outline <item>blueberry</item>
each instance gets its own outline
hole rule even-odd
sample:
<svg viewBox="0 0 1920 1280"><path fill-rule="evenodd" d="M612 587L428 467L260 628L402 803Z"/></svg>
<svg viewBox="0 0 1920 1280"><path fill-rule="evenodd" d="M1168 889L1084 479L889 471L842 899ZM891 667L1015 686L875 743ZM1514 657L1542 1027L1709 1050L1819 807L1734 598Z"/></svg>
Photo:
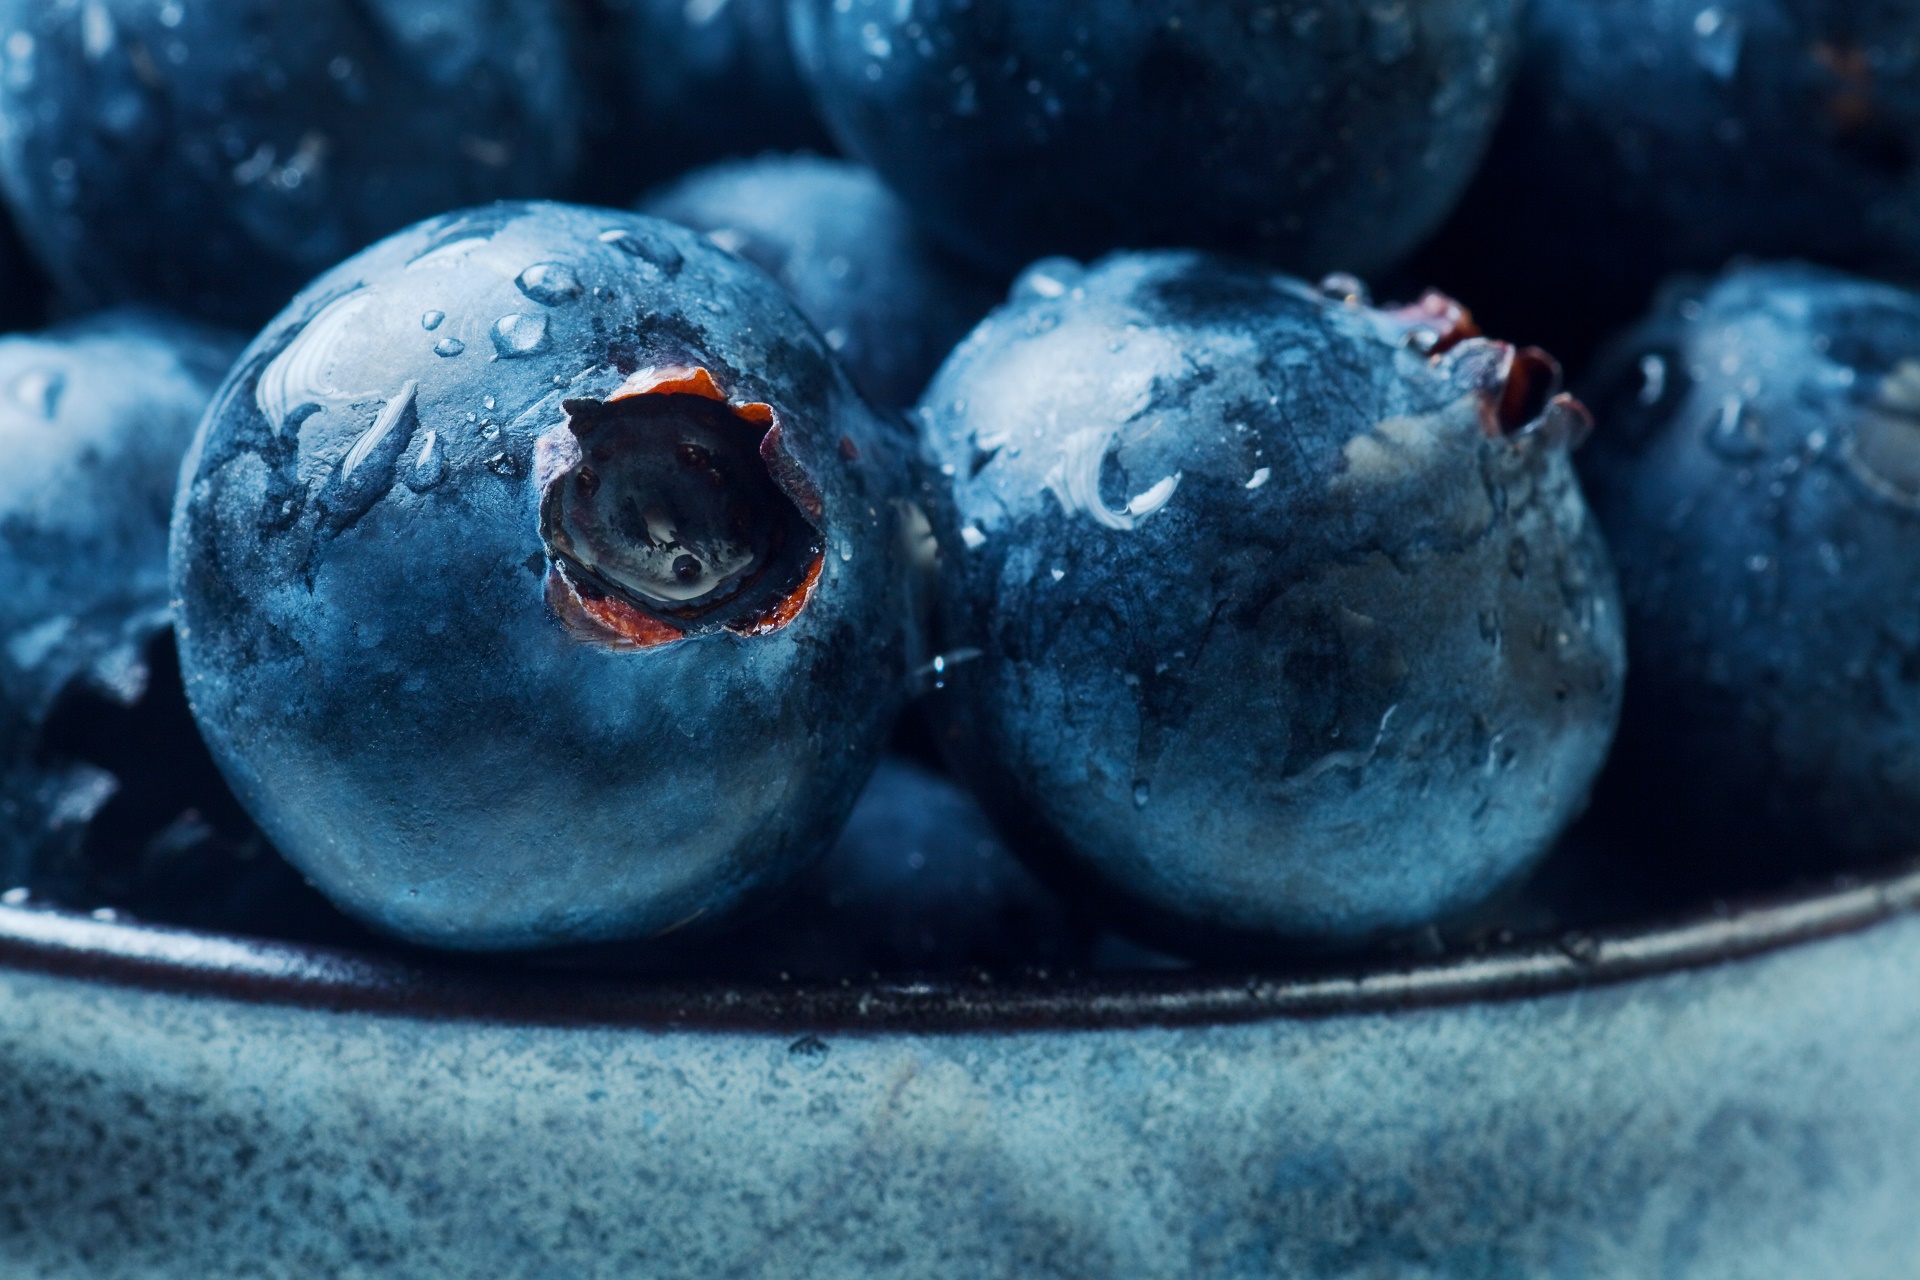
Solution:
<svg viewBox="0 0 1920 1280"><path fill-rule="evenodd" d="M1355 280L1332 278L1321 289L1200 254L1118 254L1083 272L1061 259L1036 265L940 370L920 408L937 469L951 491L933 520L941 549L939 699L961 767L1026 847L1061 852L1170 937L1200 948L1263 938L1345 945L1471 908L1525 870L1580 808L1611 738L1623 676L1621 623L1613 574L1568 462L1586 411L1561 394L1550 357L1480 338L1459 305L1433 293L1400 310L1372 309Z"/></svg>
<svg viewBox="0 0 1920 1280"><path fill-rule="evenodd" d="M904 433L873 416L811 328L763 274L688 230L639 215L550 204L503 204L430 220L387 239L321 277L255 340L219 393L183 474L173 532L173 572L188 693L216 758L273 842L348 913L400 937L464 949L505 949L650 935L717 916L788 875L829 842L876 758L905 688Z"/></svg>
<svg viewBox="0 0 1920 1280"><path fill-rule="evenodd" d="M998 290L927 243L915 230L905 208L871 171L848 162L801 156L766 156L756 160L720 164L695 173L644 201L643 210L704 232L717 243L759 265L782 284L873 400L898 409L911 405L948 351L997 301Z"/></svg>
<svg viewBox="0 0 1920 1280"><path fill-rule="evenodd" d="M669 972L821 981L866 979L872 974L979 972L1018 973L1040 967L1075 967L1091 958L1089 931L1061 898L1050 891L1008 850L975 800L957 782L901 757L883 758L830 852L795 881L791 892L751 917L670 956Z"/></svg>
<svg viewBox="0 0 1920 1280"><path fill-rule="evenodd" d="M822 149L830 145L793 61L784 0L587 0L582 6L593 32L589 49L590 73L600 89L601 109L589 126L601 134L593 167L612 201L623 202L648 185L689 168L729 156L749 156L765 150Z"/></svg>
<svg viewBox="0 0 1920 1280"><path fill-rule="evenodd" d="M1604 792L1663 853L1662 875L1703 874L1732 865L1754 882L1765 876L1910 851L1920 819L1920 297L1887 285L1798 265L1737 269L1712 284L1682 283L1608 356L1594 382L1605 442L1584 468L1621 573L1633 663L1617 756Z"/></svg>
<svg viewBox="0 0 1920 1280"><path fill-rule="evenodd" d="M0 6L0 181L29 241L70 299L85 307L122 299L155 299L222 323L257 325L310 278L365 244L424 216L501 196L555 194L575 173L581 106L568 68L570 21L562 0L319 0L296 4L259 0L189 3L185 0L8 0Z"/></svg>
<svg viewBox="0 0 1920 1280"><path fill-rule="evenodd" d="M47 747L44 731L62 698L82 683L110 705L133 706L148 692L148 647L169 625L166 528L180 463L208 398L239 346L237 341L155 315L121 311L37 335L0 338L0 541L0 872L9 887L38 879L73 861L90 824L122 784L112 773Z"/></svg>
<svg viewBox="0 0 1920 1280"><path fill-rule="evenodd" d="M1374 270L1398 259L1439 222L1470 178L1503 101L1520 5L1514 0L1415 0L1389 5L1272 6L1192 0L1026 2L1022 0L793 0L795 47L831 130L845 150L876 168L937 235L964 252L1008 272L1044 253L1087 255L1118 247L1185 245L1255 253L1297 270Z"/></svg>
<svg viewBox="0 0 1920 1280"><path fill-rule="evenodd" d="M1609 328L1642 314L1657 279L1676 269L1718 271L1734 255L1802 258L1911 275L1920 263L1920 17L1906 0L1836 4L1817 0L1533 0L1512 105L1449 241L1449 256L1475 258L1494 289L1513 296L1515 310L1605 312Z"/></svg>

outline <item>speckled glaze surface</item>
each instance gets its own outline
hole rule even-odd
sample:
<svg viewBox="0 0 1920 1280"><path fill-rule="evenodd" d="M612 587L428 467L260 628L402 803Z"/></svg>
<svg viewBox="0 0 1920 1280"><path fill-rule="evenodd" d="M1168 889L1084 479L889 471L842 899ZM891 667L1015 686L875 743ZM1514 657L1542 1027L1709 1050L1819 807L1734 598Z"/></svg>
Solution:
<svg viewBox="0 0 1920 1280"><path fill-rule="evenodd" d="M1909 1277L1920 1250L1920 919L1920 877L1910 873L1745 914L1367 976L1280 982L1171 977L1034 988L691 989L464 973L0 907L0 1262L10 1276L416 1276L1381 1277Z"/></svg>

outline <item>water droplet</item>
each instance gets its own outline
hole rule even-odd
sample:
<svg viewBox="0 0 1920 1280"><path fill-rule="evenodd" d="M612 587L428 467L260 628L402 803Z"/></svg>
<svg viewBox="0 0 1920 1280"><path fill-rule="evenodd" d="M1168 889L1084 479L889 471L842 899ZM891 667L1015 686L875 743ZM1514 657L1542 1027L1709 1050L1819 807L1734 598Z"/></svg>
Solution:
<svg viewBox="0 0 1920 1280"><path fill-rule="evenodd" d="M495 454L485 459L484 465L495 474L504 478L512 478L518 474L518 466L513 456L503 451Z"/></svg>
<svg viewBox="0 0 1920 1280"><path fill-rule="evenodd" d="M445 317L445 312L438 310L427 310L421 317L422 328L428 331L435 330L443 321Z"/></svg>
<svg viewBox="0 0 1920 1280"><path fill-rule="evenodd" d="M12 393L16 402L47 420L53 419L57 414L59 398L65 387L65 375L54 369L31 369L18 376L13 384Z"/></svg>
<svg viewBox="0 0 1920 1280"><path fill-rule="evenodd" d="M1150 801L1150 786L1145 780L1138 780L1133 784L1132 791L1133 802L1137 808L1143 808Z"/></svg>
<svg viewBox="0 0 1920 1280"><path fill-rule="evenodd" d="M551 262L540 262L527 267L516 279L515 283L522 293L532 300L547 306L558 306L579 297L584 289L573 272L563 264Z"/></svg>
<svg viewBox="0 0 1920 1280"><path fill-rule="evenodd" d="M1255 470L1245 485L1245 489L1254 490L1261 488L1270 479L1271 469L1263 466Z"/></svg>
<svg viewBox="0 0 1920 1280"><path fill-rule="evenodd" d="M1050 570L1050 575L1053 580L1057 582L1063 579L1065 575L1065 571L1057 567Z"/></svg>
<svg viewBox="0 0 1920 1280"><path fill-rule="evenodd" d="M853 550L850 544L843 543L840 549L840 559L844 562L850 562L853 557Z"/></svg>
<svg viewBox="0 0 1920 1280"><path fill-rule="evenodd" d="M547 344L547 319L543 316L531 316L519 313L510 313L497 319L491 330L492 343L499 358L518 358L534 354L544 349Z"/></svg>
<svg viewBox="0 0 1920 1280"><path fill-rule="evenodd" d="M1749 459L1765 453L1767 445L1763 426L1741 397L1730 395L1723 399L1719 414L1708 430L1707 442L1714 451L1729 459Z"/></svg>
<svg viewBox="0 0 1920 1280"><path fill-rule="evenodd" d="M1076 260L1065 257L1049 257L1037 261L1024 270L1012 287L1010 294L1015 297L1029 296L1046 300L1058 299L1068 293L1084 276L1085 268Z"/></svg>
<svg viewBox="0 0 1920 1280"><path fill-rule="evenodd" d="M461 355L465 349L465 343L456 338L448 337L439 340L433 347L435 354L444 357L455 357Z"/></svg>
<svg viewBox="0 0 1920 1280"><path fill-rule="evenodd" d="M15 887L6 890L4 894L0 894L0 904L17 907L26 904L30 898L30 891L24 887Z"/></svg>
<svg viewBox="0 0 1920 1280"><path fill-rule="evenodd" d="M1350 305L1365 307L1371 305L1370 293L1366 283L1352 273L1336 272L1323 277L1317 287L1322 294Z"/></svg>
<svg viewBox="0 0 1920 1280"><path fill-rule="evenodd" d="M983 546L987 540L986 536L977 526L969 525L960 530L962 540L968 550L976 550Z"/></svg>
<svg viewBox="0 0 1920 1280"><path fill-rule="evenodd" d="M1736 15L1727 14L1717 7L1711 6L1698 11L1692 25L1695 37L1694 60L1707 72L1722 81L1730 81L1736 73L1741 54L1744 32L1742 20Z"/></svg>
<svg viewBox="0 0 1920 1280"><path fill-rule="evenodd" d="M1639 363L1642 385L1638 394L1638 401L1643 406L1652 406L1658 403L1666 392L1667 368L1664 359L1658 354L1643 355Z"/></svg>
<svg viewBox="0 0 1920 1280"><path fill-rule="evenodd" d="M448 467L444 454L438 444L436 431L428 430L424 435L411 466L407 470L403 480L408 488L417 493L428 491L443 481L448 473Z"/></svg>

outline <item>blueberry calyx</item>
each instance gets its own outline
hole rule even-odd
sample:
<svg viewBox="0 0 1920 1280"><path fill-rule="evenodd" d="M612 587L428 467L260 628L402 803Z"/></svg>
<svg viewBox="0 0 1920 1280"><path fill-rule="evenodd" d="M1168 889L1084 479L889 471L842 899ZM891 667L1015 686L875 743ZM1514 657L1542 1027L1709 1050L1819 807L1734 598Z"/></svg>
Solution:
<svg viewBox="0 0 1920 1280"><path fill-rule="evenodd" d="M1476 337L1463 341L1435 360L1443 364L1452 382L1476 395L1482 429L1489 438L1577 449L1594 427L1592 415L1578 399L1563 391L1561 366L1551 355L1537 347L1516 348L1509 343Z"/></svg>
<svg viewBox="0 0 1920 1280"><path fill-rule="evenodd" d="M1428 288L1415 302L1395 307L1371 308L1364 285L1357 278L1337 273L1320 282L1319 291L1352 307L1368 308L1384 337L1441 363L1443 358L1454 381L1479 396L1482 427L1491 438L1536 439L1577 449L1593 426L1591 415L1578 400L1562 392L1562 370L1557 360L1540 347L1515 348L1512 344L1486 339L1469 309L1441 291Z"/></svg>
<svg viewBox="0 0 1920 1280"><path fill-rule="evenodd" d="M818 492L783 448L777 413L767 403L732 403L704 367L671 366L641 370L604 400L564 400L567 421L544 434L535 449L541 533L549 561L545 593L554 612L578 639L618 649L646 648L718 629L762 636L795 619L817 583L823 560Z"/></svg>
<svg viewBox="0 0 1920 1280"><path fill-rule="evenodd" d="M1468 308L1439 290L1427 289L1414 303L1374 311L1375 317L1391 338L1425 355L1438 357L1468 340L1482 337L1482 332ZM1346 287L1351 277L1334 276L1322 282L1321 290L1342 297L1351 305L1366 306L1364 286L1354 279L1351 288Z"/></svg>

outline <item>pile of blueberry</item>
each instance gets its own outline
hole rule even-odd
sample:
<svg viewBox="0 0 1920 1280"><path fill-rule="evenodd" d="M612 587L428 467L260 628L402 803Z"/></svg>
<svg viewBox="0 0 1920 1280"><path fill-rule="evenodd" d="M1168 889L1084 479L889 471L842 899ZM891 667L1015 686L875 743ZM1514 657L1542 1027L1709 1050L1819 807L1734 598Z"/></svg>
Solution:
<svg viewBox="0 0 1920 1280"><path fill-rule="evenodd" d="M1901 286L1920 272L1920 8L1899 0L0 0L0 185L14 225L0 257L1 319L0 361L0 863L7 899L280 936L551 954L728 975L1137 965L1474 945L1509 934L1631 919L1905 858L1920 827L1920 298Z"/></svg>

